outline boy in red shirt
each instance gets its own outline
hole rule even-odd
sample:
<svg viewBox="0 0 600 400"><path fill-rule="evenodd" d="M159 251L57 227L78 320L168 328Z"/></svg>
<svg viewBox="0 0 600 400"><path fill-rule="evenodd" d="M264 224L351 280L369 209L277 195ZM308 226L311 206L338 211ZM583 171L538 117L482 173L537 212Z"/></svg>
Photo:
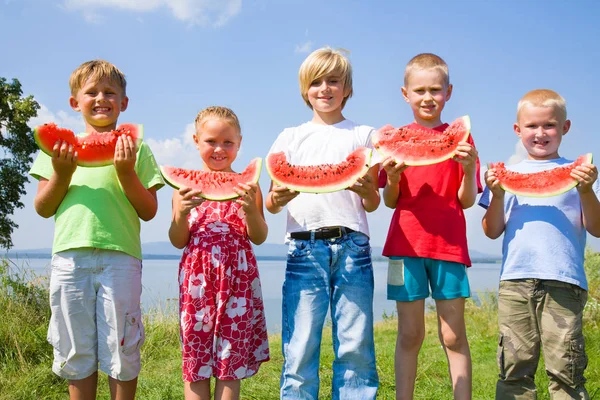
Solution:
<svg viewBox="0 0 600 400"><path fill-rule="evenodd" d="M390 257L388 275L388 299L397 300L398 330L395 358L395 369L397 398L412 399L417 367L418 354L424 338L424 306L431 286L431 294L436 303L438 318L439 338L447 356L455 399L471 399L471 358L465 330L464 313L465 298L471 296L466 268L471 265L467 247L466 226L463 210L472 206L482 187L479 181L479 162L473 142L470 136L468 141L460 143L454 158L432 165L407 168L403 162L396 163L392 158L383 159L379 187L384 187L383 196L385 204L395 210L382 255ZM452 92L447 65L439 56L427 53L415 56L407 65L404 77L403 96L413 110L414 122L408 126L442 133L448 125L441 122L441 113Z"/></svg>

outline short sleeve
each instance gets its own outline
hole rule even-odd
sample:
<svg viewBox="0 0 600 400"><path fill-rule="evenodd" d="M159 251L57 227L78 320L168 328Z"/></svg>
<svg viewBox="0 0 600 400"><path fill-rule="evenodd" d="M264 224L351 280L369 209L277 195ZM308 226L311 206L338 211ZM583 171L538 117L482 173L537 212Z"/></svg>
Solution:
<svg viewBox="0 0 600 400"><path fill-rule="evenodd" d="M136 163L136 173L142 184L145 188L150 188L155 187L157 190L164 186L165 183L160 172L160 171L150 147L143 141L137 154L138 159Z"/></svg>
<svg viewBox="0 0 600 400"><path fill-rule="evenodd" d="M284 152L288 160L290 155L288 154L289 146L288 145L290 134L289 128L281 132L276 139L269 150L268 154L271 154L280 152Z"/></svg>
<svg viewBox="0 0 600 400"><path fill-rule="evenodd" d="M40 151L37 156L29 172L32 177L38 180L44 179L49 180L52 175L54 171L52 164L51 158L44 152Z"/></svg>
<svg viewBox="0 0 600 400"><path fill-rule="evenodd" d="M479 200L478 205L485 209L487 209L488 208L491 201L492 194L488 187L485 187L481 196Z"/></svg>

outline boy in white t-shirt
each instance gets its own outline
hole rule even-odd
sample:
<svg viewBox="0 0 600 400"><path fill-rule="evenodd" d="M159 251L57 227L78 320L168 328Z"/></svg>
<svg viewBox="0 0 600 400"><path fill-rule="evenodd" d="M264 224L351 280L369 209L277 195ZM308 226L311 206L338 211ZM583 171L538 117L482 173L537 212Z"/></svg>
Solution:
<svg viewBox="0 0 600 400"><path fill-rule="evenodd" d="M378 165L374 164L356 184L346 190L324 194L300 193L272 184L266 200L266 208L272 213L278 213L287 205L287 238L289 245L285 279L283 287L282 334L284 363L281 378L281 398L296 398L317 399L319 391L319 359L322 330L327 312L331 308L334 354L332 388L332 398L375 399L378 386L378 376L376 372L373 333L373 299L374 283L366 212L377 210L380 200L377 184ZM313 112L312 120L297 127L284 129L270 149L270 153L285 152L288 161L295 165L311 165L342 162L352 151L362 146L371 147L373 128L352 123L341 114L347 100L352 94L352 70L349 61L340 51L323 47L309 55L300 67L299 78L302 97Z"/></svg>

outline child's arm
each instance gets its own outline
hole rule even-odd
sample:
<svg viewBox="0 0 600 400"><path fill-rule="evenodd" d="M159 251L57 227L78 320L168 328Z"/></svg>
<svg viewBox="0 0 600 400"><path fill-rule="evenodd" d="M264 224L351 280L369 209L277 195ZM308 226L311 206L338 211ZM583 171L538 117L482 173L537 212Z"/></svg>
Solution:
<svg viewBox="0 0 600 400"><path fill-rule="evenodd" d="M598 174L597 168L593 164L585 163L577 167L571 172L571 176L579 182L577 189L579 193L582 208L583 220L583 224L588 232L595 237L600 237L600 203L593 189L593 183L597 180Z"/></svg>
<svg viewBox="0 0 600 400"><path fill-rule="evenodd" d="M264 217L262 195L259 185L255 183L248 183L246 184L239 184L239 189L235 191L240 194L240 198L236 201L241 204L246 216L246 227L249 239L253 243L257 245L261 244L266 240L268 232L268 228Z"/></svg>
<svg viewBox="0 0 600 400"><path fill-rule="evenodd" d="M265 203L267 209L270 213L275 214L279 213L290 201L299 195L299 192L294 191L289 189L285 187L279 186L271 182L271 186Z"/></svg>
<svg viewBox="0 0 600 400"><path fill-rule="evenodd" d="M151 220L156 214L158 206L155 187L146 189L141 182L135 171L136 153L135 145L130 136L119 136L115 150L114 165L121 185L126 196L140 218L145 221Z"/></svg>
<svg viewBox="0 0 600 400"><path fill-rule="evenodd" d="M377 184L378 178L379 164L370 167L368 171L364 176L359 178L356 183L347 189L356 193L361 197L363 208L368 212L374 211L378 208L381 199Z"/></svg>
<svg viewBox="0 0 600 400"><path fill-rule="evenodd" d="M458 199L463 209L466 209L472 206L475 202L478 190L477 183L477 151L474 146L467 142L461 142L457 148L454 159L462 165L464 175L458 193Z"/></svg>
<svg viewBox="0 0 600 400"><path fill-rule="evenodd" d="M407 167L404 162L396 163L394 159L390 157L385 157L381 165L385 171L387 176L387 180L383 192L384 203L388 208L395 209L400 195L400 188L399 184L401 179L401 174Z"/></svg>
<svg viewBox="0 0 600 400"><path fill-rule="evenodd" d="M34 207L37 213L44 218L48 218L54 215L64 198L68 190L72 176L77 167L77 152L73 152L73 146L59 141L53 146L52 164L54 171L49 180L45 179L40 179L34 201Z"/></svg>
<svg viewBox="0 0 600 400"><path fill-rule="evenodd" d="M505 226L504 203L504 191L501 187L493 169L489 169L485 174L485 178L486 184L492 194L492 197L490 203L482 220L483 229L486 236L492 239L496 239L504 232Z"/></svg>
<svg viewBox="0 0 600 400"><path fill-rule="evenodd" d="M187 217L191 210L203 202L205 200L199 197L201 192L198 190L193 190L189 188L182 188L174 191L172 199L172 219L169 231L169 238L174 247L181 249L185 247L189 241L190 235Z"/></svg>

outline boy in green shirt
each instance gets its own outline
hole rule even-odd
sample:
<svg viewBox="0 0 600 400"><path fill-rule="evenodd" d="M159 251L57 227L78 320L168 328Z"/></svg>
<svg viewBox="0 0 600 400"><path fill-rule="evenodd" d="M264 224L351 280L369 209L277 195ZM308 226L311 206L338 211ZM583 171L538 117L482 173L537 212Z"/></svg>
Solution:
<svg viewBox="0 0 600 400"><path fill-rule="evenodd" d="M141 289L141 269L140 218L148 222L157 212L156 190L164 185L160 172L150 148L143 142L138 149L130 137L121 136L117 142L113 165L91 168L77 167L77 152L67 143L59 141L54 145L52 158L40 151L29 174L40 180L34 202L35 210L44 218L55 217L55 229L50 286L50 301L52 314L47 338L54 348L53 372L69 381L70 399L94 399L96 395L98 367L108 375L112 399L134 399L140 367L140 347L144 340L140 303ZM93 60L80 65L72 74L70 80L71 96L69 100L71 107L83 116L87 132L109 132L116 128L118 116L128 105L125 75L113 65L103 60Z"/></svg>

